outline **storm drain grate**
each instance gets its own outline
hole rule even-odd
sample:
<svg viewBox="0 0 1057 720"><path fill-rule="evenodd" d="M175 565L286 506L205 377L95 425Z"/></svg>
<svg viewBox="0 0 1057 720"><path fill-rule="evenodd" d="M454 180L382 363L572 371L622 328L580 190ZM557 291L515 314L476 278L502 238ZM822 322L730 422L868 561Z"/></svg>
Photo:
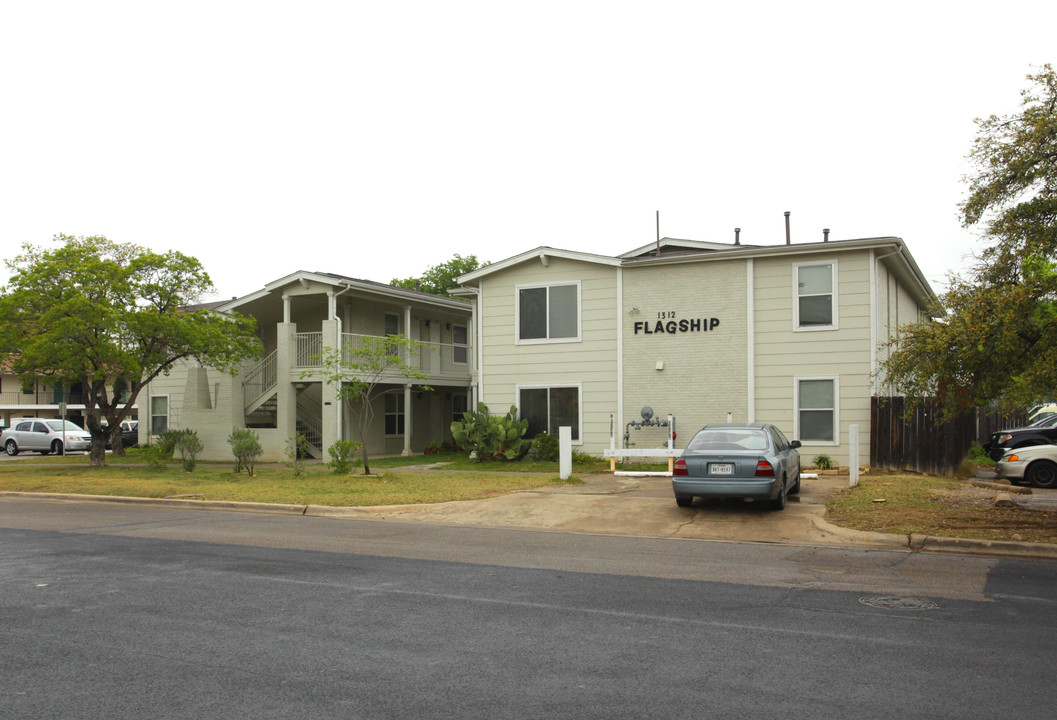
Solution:
<svg viewBox="0 0 1057 720"><path fill-rule="evenodd" d="M934 609L939 606L931 601L919 598L892 596L876 596L874 597L860 597L859 602L863 604L878 608L887 609L906 609L911 610Z"/></svg>

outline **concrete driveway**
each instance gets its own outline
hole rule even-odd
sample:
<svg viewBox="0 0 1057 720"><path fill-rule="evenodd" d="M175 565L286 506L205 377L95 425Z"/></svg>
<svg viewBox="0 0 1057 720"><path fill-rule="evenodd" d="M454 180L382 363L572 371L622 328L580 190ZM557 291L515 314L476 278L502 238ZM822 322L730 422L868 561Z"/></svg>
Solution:
<svg viewBox="0 0 1057 720"><path fill-rule="evenodd" d="M375 517L381 519L492 527L508 527L591 533L760 542L844 543L848 540L817 522L824 516L826 503L842 488L848 485L847 476L825 475L816 480L803 479L800 497L790 496L787 508L780 512L770 510L766 504L738 501L706 502L698 498L691 508L679 508L675 502L669 477L625 477L601 474L582 477L583 484L545 487L489 499L428 505L344 509L342 514Z"/></svg>

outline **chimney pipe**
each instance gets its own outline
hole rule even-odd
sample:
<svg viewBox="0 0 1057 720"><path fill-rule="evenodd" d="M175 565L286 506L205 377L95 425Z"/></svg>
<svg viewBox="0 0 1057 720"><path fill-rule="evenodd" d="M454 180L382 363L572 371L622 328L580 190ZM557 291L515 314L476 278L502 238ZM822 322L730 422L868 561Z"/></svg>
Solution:
<svg viewBox="0 0 1057 720"><path fill-rule="evenodd" d="M830 229L828 228L824 228L823 230L824 238L823 242L827 242L829 241L829 237Z"/></svg>
<svg viewBox="0 0 1057 720"><path fill-rule="evenodd" d="M790 211L784 211L785 220L786 240L786 245L791 245L790 222Z"/></svg>
<svg viewBox="0 0 1057 720"><path fill-rule="evenodd" d="M741 228L735 228L735 240L734 244L736 245L740 245L740 234Z"/></svg>
<svg viewBox="0 0 1057 720"><path fill-rule="evenodd" d="M661 256L660 241L660 234L659 213L659 209L656 212L656 243L655 256Z"/></svg>

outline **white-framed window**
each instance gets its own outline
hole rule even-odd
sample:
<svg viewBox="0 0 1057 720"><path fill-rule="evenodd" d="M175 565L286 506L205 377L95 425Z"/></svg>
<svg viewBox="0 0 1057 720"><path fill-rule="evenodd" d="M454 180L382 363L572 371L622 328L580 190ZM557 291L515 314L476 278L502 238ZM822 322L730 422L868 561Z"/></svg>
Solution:
<svg viewBox="0 0 1057 720"><path fill-rule="evenodd" d="M387 337L400 334L399 325L399 315L394 313L384 313L384 335ZM394 346L388 346L386 349L386 355L396 355L399 349Z"/></svg>
<svg viewBox="0 0 1057 720"><path fill-rule="evenodd" d="M452 421L462 421L464 413L468 411L468 394L464 392L457 392L452 394Z"/></svg>
<svg viewBox="0 0 1057 720"><path fill-rule="evenodd" d="M550 385L518 385L517 404L520 418L529 420L529 426L525 438L531 439L541 432L557 435L559 426L571 426L572 441L576 444L582 444L581 409L582 386L578 383L562 384Z"/></svg>
<svg viewBox="0 0 1057 720"><path fill-rule="evenodd" d="M553 342L577 342L581 340L580 303L580 281L516 286L515 303L515 317L516 321L515 344L529 344Z"/></svg>
<svg viewBox="0 0 1057 720"><path fill-rule="evenodd" d="M385 436L403 436L405 431L404 396L403 391L385 393L384 400L385 405L384 413Z"/></svg>
<svg viewBox="0 0 1057 720"><path fill-rule="evenodd" d="M454 324L452 326L452 343L453 363L460 364L467 364L468 360L468 337L467 326Z"/></svg>
<svg viewBox="0 0 1057 720"><path fill-rule="evenodd" d="M795 426L794 434L803 444L839 446L839 376L821 376L819 377L794 377Z"/></svg>
<svg viewBox="0 0 1057 720"><path fill-rule="evenodd" d="M156 395L150 397L150 405L151 433L156 435L168 429L169 425L169 395Z"/></svg>
<svg viewBox="0 0 1057 720"><path fill-rule="evenodd" d="M825 330L838 329L837 274L837 260L793 263L793 289L794 331Z"/></svg>

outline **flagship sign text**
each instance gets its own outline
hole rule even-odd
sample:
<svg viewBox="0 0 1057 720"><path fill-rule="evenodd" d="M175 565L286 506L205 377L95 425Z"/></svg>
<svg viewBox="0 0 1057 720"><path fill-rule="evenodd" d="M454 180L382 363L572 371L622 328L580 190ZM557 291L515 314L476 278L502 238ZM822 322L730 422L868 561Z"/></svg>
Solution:
<svg viewBox="0 0 1057 720"><path fill-rule="evenodd" d="M715 330L720 324L720 320L714 317L708 318L678 319L674 311L663 311L657 313L657 320L635 321L634 326L634 334L672 334L694 332L705 332Z"/></svg>

